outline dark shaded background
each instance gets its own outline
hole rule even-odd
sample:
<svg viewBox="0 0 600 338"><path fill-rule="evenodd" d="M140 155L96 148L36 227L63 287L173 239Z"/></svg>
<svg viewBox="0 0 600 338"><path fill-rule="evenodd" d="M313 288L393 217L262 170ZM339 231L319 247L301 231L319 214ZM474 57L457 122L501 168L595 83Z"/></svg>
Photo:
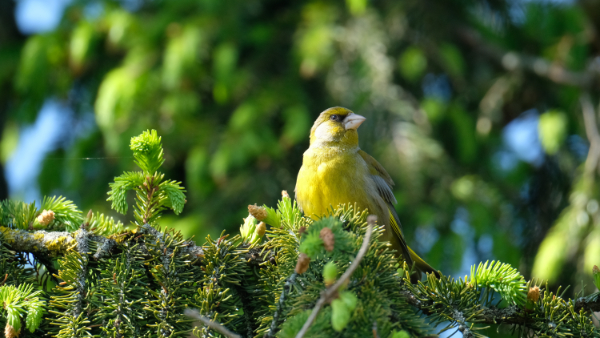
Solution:
<svg viewBox="0 0 600 338"><path fill-rule="evenodd" d="M0 1L0 171L6 168L11 197L30 200L41 195L64 195L82 208L103 211L128 223L133 217L114 214L105 200L109 182L125 170L134 170L128 139L147 129L157 129L163 140L166 157L164 169L168 178L182 180L189 199L182 217L166 216L163 224L178 228L201 243L207 233L236 232L251 203L275 205L282 189L292 192L311 124L320 112L331 106L345 106L369 119L360 128L361 147L379 159L395 180L399 212L409 244L441 271L464 276L471 264L494 258L517 266L526 277L549 279L551 286L574 285L570 292L581 290L582 279L590 292L592 265L600 263L600 228L597 178L600 143L597 126L600 1L474 1L468 0L224 1L220 0L136 1L70 1L57 27L48 31L28 35L19 30L13 13L24 1ZM43 149L45 159L37 165L30 149ZM0 180L0 196L8 197L7 182Z"/></svg>

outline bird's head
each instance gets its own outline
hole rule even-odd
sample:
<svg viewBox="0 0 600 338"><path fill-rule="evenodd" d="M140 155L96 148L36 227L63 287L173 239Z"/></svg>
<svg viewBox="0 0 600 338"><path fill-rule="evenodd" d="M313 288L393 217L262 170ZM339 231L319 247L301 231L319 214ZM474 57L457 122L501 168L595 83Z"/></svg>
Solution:
<svg viewBox="0 0 600 338"><path fill-rule="evenodd" d="M311 130L310 141L311 146L343 146L350 147L358 145L358 136L357 129L366 118L342 107L334 107L323 111L314 123Z"/></svg>

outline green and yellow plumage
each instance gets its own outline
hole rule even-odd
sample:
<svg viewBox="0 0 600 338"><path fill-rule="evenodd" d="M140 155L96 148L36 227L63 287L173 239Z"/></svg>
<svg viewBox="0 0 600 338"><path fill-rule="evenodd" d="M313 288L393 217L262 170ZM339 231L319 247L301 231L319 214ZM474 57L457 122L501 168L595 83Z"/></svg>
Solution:
<svg viewBox="0 0 600 338"><path fill-rule="evenodd" d="M384 240L389 241L394 249L401 254L411 267L414 263L418 271L438 273L413 252L406 244L401 229L401 225L393 205L396 201L392 191L393 181L387 172L375 159L359 148L357 128L366 119L345 108L335 107L323 112L315 122L311 130L309 149L304 153L302 166L298 175L295 192L298 204L307 216L317 218L327 214L329 208L344 204L355 204L362 209L368 209L370 213L378 216L379 223L385 225Z"/></svg>

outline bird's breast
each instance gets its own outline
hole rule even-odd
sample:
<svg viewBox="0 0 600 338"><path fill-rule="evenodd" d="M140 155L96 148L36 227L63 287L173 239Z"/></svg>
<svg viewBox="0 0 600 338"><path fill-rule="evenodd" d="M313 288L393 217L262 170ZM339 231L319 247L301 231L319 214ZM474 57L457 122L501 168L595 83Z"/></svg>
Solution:
<svg viewBox="0 0 600 338"><path fill-rule="evenodd" d="M378 196L374 183L370 176L368 165L358 153L358 148L347 151L341 151L335 154L330 150L325 150L318 148L316 150L310 149L304 154L302 167L299 173L296 188L296 199L306 215L312 217L320 217L326 214L330 207L336 207L340 204L355 204L362 209L374 209L377 203L373 200L374 196Z"/></svg>

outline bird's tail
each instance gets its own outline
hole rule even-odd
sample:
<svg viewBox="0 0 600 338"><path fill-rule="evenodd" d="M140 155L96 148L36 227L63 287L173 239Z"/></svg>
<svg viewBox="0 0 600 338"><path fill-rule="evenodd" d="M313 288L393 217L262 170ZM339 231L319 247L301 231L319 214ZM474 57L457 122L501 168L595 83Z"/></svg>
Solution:
<svg viewBox="0 0 600 338"><path fill-rule="evenodd" d="M426 262L420 257L409 247L407 247L411 258L413 262L413 265L416 269L418 273L419 277L418 279L420 279L420 273L431 273L435 274L438 279L440 276L439 272L437 271Z"/></svg>

